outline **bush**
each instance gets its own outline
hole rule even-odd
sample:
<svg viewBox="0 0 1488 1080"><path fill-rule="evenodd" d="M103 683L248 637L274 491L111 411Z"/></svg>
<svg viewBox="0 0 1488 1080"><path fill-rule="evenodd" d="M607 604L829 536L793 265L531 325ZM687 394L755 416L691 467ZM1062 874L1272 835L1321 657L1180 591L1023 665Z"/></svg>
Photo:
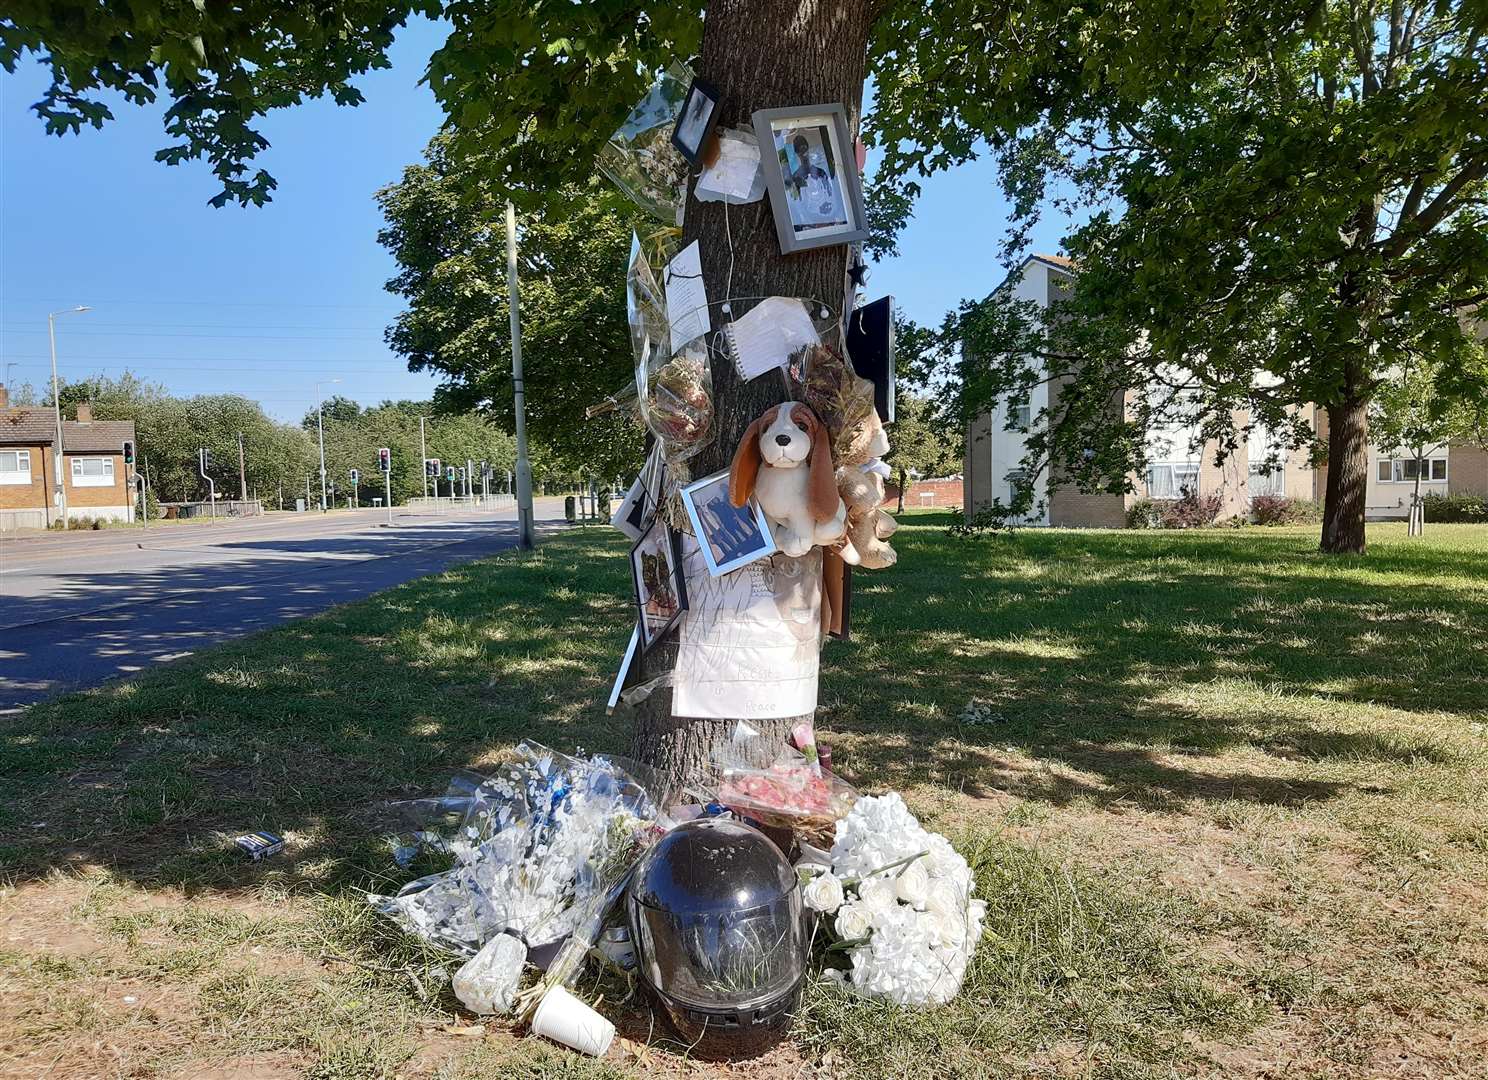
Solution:
<svg viewBox="0 0 1488 1080"><path fill-rule="evenodd" d="M1251 499L1251 511L1256 525L1272 526L1321 523L1323 514L1321 505L1311 500L1292 499L1285 496L1261 495Z"/></svg>
<svg viewBox="0 0 1488 1080"><path fill-rule="evenodd" d="M1450 495L1428 494L1423 497L1424 518L1427 523L1488 523L1488 497L1472 495Z"/></svg>
<svg viewBox="0 0 1488 1080"><path fill-rule="evenodd" d="M1162 514L1161 527L1171 529L1197 528L1211 526L1218 517L1222 504L1221 498L1218 494L1205 496L1190 491L1177 500L1168 503Z"/></svg>
<svg viewBox="0 0 1488 1080"><path fill-rule="evenodd" d="M1128 509L1126 516L1126 527L1140 529L1154 528L1177 529L1207 527L1213 525L1217 519L1222 505L1221 497L1217 495L1202 496L1194 493L1188 493L1176 500L1139 500Z"/></svg>
<svg viewBox="0 0 1488 1080"><path fill-rule="evenodd" d="M1150 500L1143 499L1133 503L1126 513L1126 527L1133 529L1148 529L1160 527L1163 513L1163 504Z"/></svg>

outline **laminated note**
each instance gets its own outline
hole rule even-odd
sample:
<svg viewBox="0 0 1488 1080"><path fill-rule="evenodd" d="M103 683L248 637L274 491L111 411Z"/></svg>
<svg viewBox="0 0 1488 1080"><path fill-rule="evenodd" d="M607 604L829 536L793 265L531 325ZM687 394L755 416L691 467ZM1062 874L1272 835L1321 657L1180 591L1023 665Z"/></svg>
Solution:
<svg viewBox="0 0 1488 1080"><path fill-rule="evenodd" d="M819 337L805 303L798 298L776 296L766 299L741 318L728 324L724 330L735 365L743 378L749 380L785 365L793 353L806 346L820 344Z"/></svg>

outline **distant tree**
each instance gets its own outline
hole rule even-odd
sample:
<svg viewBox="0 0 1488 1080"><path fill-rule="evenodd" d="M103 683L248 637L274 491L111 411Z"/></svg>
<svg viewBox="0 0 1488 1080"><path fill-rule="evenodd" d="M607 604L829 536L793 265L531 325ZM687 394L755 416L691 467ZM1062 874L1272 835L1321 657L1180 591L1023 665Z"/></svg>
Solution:
<svg viewBox="0 0 1488 1080"><path fill-rule="evenodd" d="M1083 490L1125 490L1145 451L1145 429L1188 425L1227 450L1240 442L1231 418L1240 409L1298 448L1316 438L1297 411L1314 403L1326 410L1328 478L1321 546L1326 552L1362 552L1370 402L1406 356L1438 354L1437 389L1443 396L1482 392L1458 366L1463 315L1488 299L1488 8L1475 0L1323 0L1302 4L1078 4L1041 0L993 10L955 0L936 6L946 32L921 35L919 5L893 4L877 32L897 61L877 69L874 126L885 153L880 201L917 194L918 176L969 159L991 146L1015 212L1010 263L1047 206L1091 217L1064 240L1079 269L1070 298L1045 315L1019 310L1010 294L965 307L950 320L961 349L947 363L963 418L1024 396L1039 382L1068 380L1029 438L1025 486L1050 468ZM1126 413L1110 403L1130 391Z"/></svg>
<svg viewBox="0 0 1488 1080"><path fill-rule="evenodd" d="M314 432L317 428L318 420L323 417L325 422L337 421L342 422L354 421L362 414L362 408L356 401L339 394L325 398L318 409L314 407L307 410L301 422L301 426L308 431Z"/></svg>
<svg viewBox="0 0 1488 1080"><path fill-rule="evenodd" d="M521 318L528 431L572 465L606 474L634 471L641 458L641 429L622 412L585 420L584 410L634 379L625 306L604 283L624 282L633 228L652 229L624 210L614 192L597 182L565 189L544 212L524 216L520 234ZM445 377L434 398L442 413L477 410L510 431L514 424L503 198L491 189L484 167L450 155L446 135L430 143L424 164L406 167L402 179L377 194L387 224L378 237L398 262L399 272L386 286L409 305L387 332L388 345L408 359L410 369L436 371Z"/></svg>
<svg viewBox="0 0 1488 1080"><path fill-rule="evenodd" d="M914 477L943 477L959 471L962 460L962 439L957 426L937 422L931 403L924 398L901 392L897 397L890 451L885 460L893 468L898 492L898 511L903 512L905 491Z"/></svg>
<svg viewBox="0 0 1488 1080"><path fill-rule="evenodd" d="M1405 457L1414 464L1410 527L1413 536L1424 530L1420 485L1430 478L1425 475L1431 455L1454 443L1488 444L1488 394L1475 393L1457 394L1442 391L1447 369L1455 370L1488 385L1488 352L1480 340L1465 338L1455 344L1464 354L1449 360L1438 355L1409 357L1386 379L1371 402L1370 423L1373 438L1381 451L1394 457Z"/></svg>

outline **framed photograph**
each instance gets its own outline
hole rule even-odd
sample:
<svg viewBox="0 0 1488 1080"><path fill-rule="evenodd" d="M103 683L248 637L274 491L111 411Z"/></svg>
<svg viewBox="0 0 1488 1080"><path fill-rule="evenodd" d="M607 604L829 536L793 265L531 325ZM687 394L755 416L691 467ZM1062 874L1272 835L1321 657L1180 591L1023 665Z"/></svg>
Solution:
<svg viewBox="0 0 1488 1080"><path fill-rule="evenodd" d="M782 254L850 242L867 238L866 213L844 106L837 104L759 110L752 114Z"/></svg>
<svg viewBox="0 0 1488 1080"><path fill-rule="evenodd" d="M631 566L639 615L639 631L642 650L648 649L664 638L680 619L687 606L685 584L681 567L680 544L677 534L659 517L654 516L631 551Z"/></svg>
<svg viewBox="0 0 1488 1080"><path fill-rule="evenodd" d="M671 143L693 167L701 164L707 152L708 145L716 124L720 97L718 90L704 80L693 78L671 136Z"/></svg>
<svg viewBox="0 0 1488 1080"><path fill-rule="evenodd" d="M853 368L858 375L874 383L875 406L881 422L886 425L894 423L896 390L895 371L895 345L893 315L893 299L890 295L856 308L849 317L846 338L848 354Z"/></svg>
<svg viewBox="0 0 1488 1080"><path fill-rule="evenodd" d="M613 714L620 702L621 694L629 686L631 672L638 649L640 628L638 623L633 629L618 672L607 702L606 715Z"/></svg>
<svg viewBox="0 0 1488 1080"><path fill-rule="evenodd" d="M768 522L756 501L752 497L744 507L734 507L729 498L729 471L725 470L694 482L681 490L682 500L711 576L719 576L775 553L776 547Z"/></svg>

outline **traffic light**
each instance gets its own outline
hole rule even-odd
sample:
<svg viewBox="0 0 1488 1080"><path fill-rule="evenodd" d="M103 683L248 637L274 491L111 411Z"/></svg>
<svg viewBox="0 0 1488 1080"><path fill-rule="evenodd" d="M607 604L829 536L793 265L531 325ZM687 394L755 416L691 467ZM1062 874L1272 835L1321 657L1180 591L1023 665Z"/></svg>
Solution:
<svg viewBox="0 0 1488 1080"><path fill-rule="evenodd" d="M209 471L213 466L211 450L204 448L201 451L201 463L203 472Z"/></svg>
<svg viewBox="0 0 1488 1080"><path fill-rule="evenodd" d="M384 472L390 472L391 465L390 448L386 447L382 447L378 449L379 468Z"/></svg>
<svg viewBox="0 0 1488 1080"><path fill-rule="evenodd" d="M135 459L134 444L132 440L124 440L122 450L123 462L126 466L134 464Z"/></svg>
<svg viewBox="0 0 1488 1080"><path fill-rule="evenodd" d="M354 486L359 485L360 479L359 469L355 468L351 468L349 471L350 481Z"/></svg>
<svg viewBox="0 0 1488 1080"><path fill-rule="evenodd" d="M448 481L452 483L456 478L456 471L455 467L451 466L447 468L446 477Z"/></svg>
<svg viewBox="0 0 1488 1080"><path fill-rule="evenodd" d="M427 477L433 478L439 476L440 466L440 459L434 458L427 458L425 461L425 473Z"/></svg>

